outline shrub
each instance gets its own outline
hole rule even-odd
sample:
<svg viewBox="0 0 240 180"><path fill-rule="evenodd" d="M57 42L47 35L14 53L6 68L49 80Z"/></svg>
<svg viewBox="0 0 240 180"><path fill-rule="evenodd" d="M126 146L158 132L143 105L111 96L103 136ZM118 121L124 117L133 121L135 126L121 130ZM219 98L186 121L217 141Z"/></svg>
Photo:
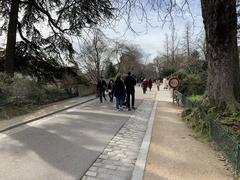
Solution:
<svg viewBox="0 0 240 180"><path fill-rule="evenodd" d="M180 86L178 90L183 94L186 96L196 95L200 95L204 94L206 86L206 84L207 76L205 71L195 74L190 74L185 70L181 69L175 73L173 74L177 76L178 76L181 82L180 81Z"/></svg>
<svg viewBox="0 0 240 180"><path fill-rule="evenodd" d="M68 97L72 97L71 94L70 90L67 90L61 87L56 86L58 85L51 84L49 84L45 87L46 91L47 97L45 101L45 103L48 103L64 99Z"/></svg>
<svg viewBox="0 0 240 180"><path fill-rule="evenodd" d="M59 83L61 89L67 92L67 94L72 95L77 95L77 88L79 84L83 85L90 86L92 83L88 80L87 79L85 76L74 76L67 74L66 73L63 77L63 78Z"/></svg>
<svg viewBox="0 0 240 180"><path fill-rule="evenodd" d="M12 78L10 76L5 73L0 73L0 99L1 97L0 101L2 102L6 102L8 99L10 95L9 92L10 86L10 82L11 84Z"/></svg>
<svg viewBox="0 0 240 180"><path fill-rule="evenodd" d="M52 102L72 97L76 96L78 94L77 87L79 84L90 85L87 79L82 76L76 76L66 75L61 81L53 83L47 83L43 84L35 81L33 78L19 74L14 74L14 77L11 77L4 73L0 73L0 104L4 105L9 103L17 106L21 105L38 104L43 104Z"/></svg>
<svg viewBox="0 0 240 180"><path fill-rule="evenodd" d="M182 80L186 78L188 74L186 70L184 69L179 69L178 71L173 74L176 76L181 80Z"/></svg>
<svg viewBox="0 0 240 180"><path fill-rule="evenodd" d="M12 83L9 86L9 91L10 95L14 102L14 104L33 103L39 103L45 99L46 97L46 92L44 88L39 84L38 84L33 80L30 79L30 78L23 76L18 75L14 76Z"/></svg>

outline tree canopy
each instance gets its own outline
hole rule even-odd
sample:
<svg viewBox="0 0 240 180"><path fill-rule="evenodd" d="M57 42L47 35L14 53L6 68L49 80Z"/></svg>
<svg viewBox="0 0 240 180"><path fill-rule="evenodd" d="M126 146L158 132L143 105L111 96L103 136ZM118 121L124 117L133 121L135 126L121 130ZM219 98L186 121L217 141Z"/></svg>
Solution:
<svg viewBox="0 0 240 180"><path fill-rule="evenodd" d="M86 27L87 28L100 23L112 17L112 5L110 0L102 0L98 1L92 0L26 0L22 1L18 0L0 0L0 16L4 21L1 30L7 32L8 36L7 40L6 55L6 61L5 68L8 73L14 73L15 49L16 47L20 51L29 52L34 57L39 56L39 53L44 54L50 58L54 59L58 64L62 64L67 61L74 63L72 60L72 55L74 52L69 36L81 36L81 30ZM21 42L21 46L16 46L16 34L19 33L19 38ZM45 30L44 32L42 26L46 26ZM44 57L41 61L45 61Z"/></svg>
<svg viewBox="0 0 240 180"><path fill-rule="evenodd" d="M123 0L113 1L109 0L16 0L0 0L0 16L4 21L3 25L0 29L7 32L7 41L5 63L5 69L8 73L13 74L15 61L17 59L15 54L16 48L20 55L29 55L17 58L21 64L25 58L26 65L33 60L37 62L52 60L51 64L63 65L66 62L71 63L76 66L76 64L72 59L74 51L72 44L70 40L70 36L81 36L81 30L85 27L89 28L108 19L119 17L123 18L132 30L131 23L134 16L148 24L148 13L155 10L158 14L159 23L173 20L175 14L184 15L190 8L189 0L157 0L145 1ZM212 1L206 0L201 0L202 13L206 35L206 58L208 62L208 78L207 91L206 95L211 103L222 107L226 106L233 111L240 108L239 101L240 101L239 84L234 82L239 82L239 61L237 45L237 11L236 0L231 1L219 0ZM174 58L176 43L173 35L172 37L174 44L168 48L172 49L172 56ZM131 58L129 54L120 56L122 61ZM47 27L47 34L41 26ZM18 33L20 41L15 37ZM190 45L189 37L186 44ZM190 53L190 48L188 48L188 56ZM177 59L172 59L173 63Z"/></svg>

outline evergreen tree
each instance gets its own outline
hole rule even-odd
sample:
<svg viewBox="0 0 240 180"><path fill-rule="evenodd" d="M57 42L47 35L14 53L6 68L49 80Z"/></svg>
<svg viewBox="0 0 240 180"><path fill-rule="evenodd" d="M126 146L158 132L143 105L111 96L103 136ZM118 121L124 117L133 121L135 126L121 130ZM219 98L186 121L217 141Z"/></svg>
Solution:
<svg viewBox="0 0 240 180"><path fill-rule="evenodd" d="M110 0L102 0L98 1L92 0L23 0L25 1L17 0L0 0L0 18L4 20L4 24L0 29L7 32L7 40L5 64L5 71L13 75L16 56L16 47L21 49L21 51L29 52L33 56L39 56L39 54L46 54L61 63L67 60L68 61L74 63L72 60L72 55L74 52L72 45L68 37L72 35L77 36L81 36L81 30L85 27L90 27L99 23L106 19L112 17L112 5ZM40 25L49 27L49 36L46 37L46 31L44 35L39 29ZM21 39L21 43L16 43L16 38L17 32Z"/></svg>
<svg viewBox="0 0 240 180"><path fill-rule="evenodd" d="M108 62L106 67L105 76L106 79L112 78L116 76L117 72L116 73L116 68L114 67L112 62Z"/></svg>

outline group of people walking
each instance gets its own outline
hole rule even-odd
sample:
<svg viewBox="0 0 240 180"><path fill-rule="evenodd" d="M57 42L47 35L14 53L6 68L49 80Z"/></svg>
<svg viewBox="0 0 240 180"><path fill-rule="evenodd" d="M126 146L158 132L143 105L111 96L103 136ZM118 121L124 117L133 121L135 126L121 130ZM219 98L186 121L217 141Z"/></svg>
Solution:
<svg viewBox="0 0 240 180"><path fill-rule="evenodd" d="M143 81L142 79L141 86L143 90L144 95L145 94L147 90L148 87L150 91L151 91L153 83L153 82L150 78L149 80L145 79ZM159 79L155 80L155 81L157 88L158 92L160 89L161 81Z"/></svg>
<svg viewBox="0 0 240 180"><path fill-rule="evenodd" d="M128 72L128 74L124 81L122 80L121 75L118 75L114 83L113 79L109 81L108 86L105 80L104 81L102 76L98 82L97 86L98 96L100 97L100 101L102 104L103 98L104 98L106 102L105 92L107 86L107 88L108 93L110 100L110 102L113 102L113 97L117 98L116 99L116 108L119 110L123 110L123 104L126 99L126 105L129 111L132 109L135 109L135 88L136 82L135 78L131 75L131 72ZM130 104L130 98L131 100L131 107Z"/></svg>
<svg viewBox="0 0 240 180"><path fill-rule="evenodd" d="M144 79L142 82L141 87L142 85L143 93L145 94L147 90L148 87L151 92L153 82L152 81L151 79L147 80L148 79Z"/></svg>

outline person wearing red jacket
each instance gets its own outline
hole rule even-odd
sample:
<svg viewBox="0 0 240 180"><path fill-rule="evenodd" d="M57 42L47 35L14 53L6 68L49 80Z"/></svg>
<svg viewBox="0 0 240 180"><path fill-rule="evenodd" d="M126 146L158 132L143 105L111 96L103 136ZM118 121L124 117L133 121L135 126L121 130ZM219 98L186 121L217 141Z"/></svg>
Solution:
<svg viewBox="0 0 240 180"><path fill-rule="evenodd" d="M148 86L151 92L152 84L152 80L150 78L148 81Z"/></svg>

